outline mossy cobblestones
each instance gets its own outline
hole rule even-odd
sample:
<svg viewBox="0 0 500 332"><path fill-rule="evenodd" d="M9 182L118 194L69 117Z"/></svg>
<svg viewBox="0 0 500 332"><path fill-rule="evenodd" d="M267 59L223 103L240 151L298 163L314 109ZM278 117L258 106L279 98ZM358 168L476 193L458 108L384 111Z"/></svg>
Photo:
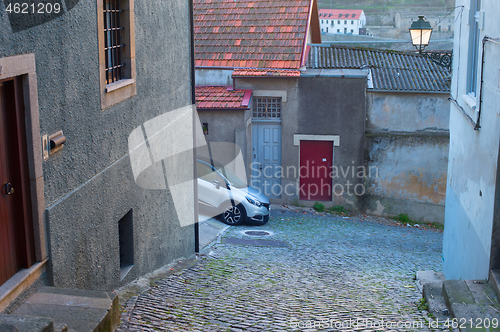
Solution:
<svg viewBox="0 0 500 332"><path fill-rule="evenodd" d="M258 227L248 226L232 227L222 236L236 238L247 238L285 241L290 244L289 248L238 245L217 243L211 247L211 252L192 266L157 282L153 287L129 300L123 309L120 331L369 331L432 331L427 322L431 320L425 311L420 311L417 306L421 297L413 279L417 270L440 270L442 234L431 230L388 226L349 218L327 217L275 210L268 224ZM269 236L247 236L242 231L252 229L271 231Z"/></svg>

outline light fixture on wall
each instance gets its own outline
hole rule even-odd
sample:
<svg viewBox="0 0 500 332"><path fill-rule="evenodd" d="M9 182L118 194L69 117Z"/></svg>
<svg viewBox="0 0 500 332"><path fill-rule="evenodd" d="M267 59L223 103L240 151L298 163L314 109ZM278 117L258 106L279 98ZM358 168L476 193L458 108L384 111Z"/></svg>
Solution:
<svg viewBox="0 0 500 332"><path fill-rule="evenodd" d="M452 53L444 52L424 52L425 48L429 45L430 38L433 30L429 22L424 19L424 16L419 16L419 19L417 21L413 21L409 30L412 42L419 54L420 54L431 60L435 63L442 67L451 68L452 57Z"/></svg>

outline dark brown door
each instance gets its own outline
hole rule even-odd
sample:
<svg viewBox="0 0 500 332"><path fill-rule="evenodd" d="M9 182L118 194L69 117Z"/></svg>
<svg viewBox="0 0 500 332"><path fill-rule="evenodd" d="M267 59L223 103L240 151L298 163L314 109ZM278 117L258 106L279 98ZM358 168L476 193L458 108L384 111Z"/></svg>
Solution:
<svg viewBox="0 0 500 332"><path fill-rule="evenodd" d="M21 77L0 82L0 286L21 269L30 267L35 261L30 192L25 120Z"/></svg>

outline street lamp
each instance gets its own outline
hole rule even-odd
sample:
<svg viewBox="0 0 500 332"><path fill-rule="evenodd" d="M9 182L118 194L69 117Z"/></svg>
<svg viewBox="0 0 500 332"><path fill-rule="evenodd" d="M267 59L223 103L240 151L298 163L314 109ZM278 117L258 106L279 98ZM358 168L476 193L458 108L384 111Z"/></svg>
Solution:
<svg viewBox="0 0 500 332"><path fill-rule="evenodd" d="M430 38L433 30L429 22L424 19L424 16L419 16L419 19L417 21L413 21L409 30L412 42L418 53L428 58L440 66L447 68L451 68L452 54L447 52L424 52L425 48L429 45Z"/></svg>
<svg viewBox="0 0 500 332"><path fill-rule="evenodd" d="M420 54L429 43L430 38L432 33L432 28L429 22L424 19L424 16L419 16L418 20L413 22L409 30L411 35L412 43L415 47Z"/></svg>

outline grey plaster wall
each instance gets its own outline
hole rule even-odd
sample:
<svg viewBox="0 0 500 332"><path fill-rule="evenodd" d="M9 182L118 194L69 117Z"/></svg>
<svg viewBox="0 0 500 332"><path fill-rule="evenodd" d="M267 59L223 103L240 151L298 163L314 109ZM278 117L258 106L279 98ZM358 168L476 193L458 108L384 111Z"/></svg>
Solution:
<svg viewBox="0 0 500 332"><path fill-rule="evenodd" d="M194 250L194 227L180 227L179 219L186 217L176 215L170 190L143 190L134 182L128 152L128 134L141 124L159 115L191 104L189 29L188 1L176 0L152 4L135 1L135 29L137 76L137 95L103 111L100 105L96 1L79 1L74 8L63 15L45 23L19 32L12 32L5 10L0 12L0 58L25 53L35 53L37 73L41 134L49 134L62 129L67 139L63 149L43 163L47 223L49 228L50 264L53 281L56 286L109 290L163 265L178 257L191 255ZM133 214L135 265L124 280L120 282L119 271L118 220L132 209ZM183 156L178 159L184 163L178 172L189 172L192 177L192 160ZM195 202L185 201L190 206Z"/></svg>
<svg viewBox="0 0 500 332"><path fill-rule="evenodd" d="M386 135L367 135L366 139L367 163L367 168L371 170L371 176L365 177L366 194L363 198L361 206L368 213L385 216L393 216L402 213L408 214L413 220L434 222L444 224L444 206L446 195L446 188L449 140L448 135L417 136L412 134L404 135L388 134Z"/></svg>
<svg viewBox="0 0 500 332"><path fill-rule="evenodd" d="M406 213L414 220L444 223L444 205L446 193L446 173L448 164L450 104L448 100L449 94L381 92L368 91L367 95L366 148L365 155L368 168L377 169L378 177L369 177L365 179L367 192L362 201L361 208L368 213L385 216L391 216Z"/></svg>
<svg viewBox="0 0 500 332"><path fill-rule="evenodd" d="M340 146L334 148L333 165L345 171L354 167L364 167L363 154L366 108L366 77L359 77L355 78L327 77L301 77L299 81L299 100L297 112L297 129L296 133L314 135L340 135ZM333 195L332 205L343 205L351 209L357 209L359 196L355 195L351 187L351 195L348 194L347 181L353 185L362 183L363 179L353 175L350 171L344 176L334 177L333 183L342 185L344 189L342 195ZM295 146L287 151L291 156L297 166L299 159L299 147ZM336 193L341 193L338 189Z"/></svg>
<svg viewBox="0 0 500 332"><path fill-rule="evenodd" d="M249 115L249 110L198 110L198 115L201 123L208 123L208 135L204 136L207 142L211 143L214 142L227 142L239 145L238 146L246 163L247 153L247 143L245 138L241 139L240 131L246 129L246 120Z"/></svg>
<svg viewBox="0 0 500 332"><path fill-rule="evenodd" d="M367 121L366 126L368 132L391 131L402 131L406 132L423 131L447 131L449 127L450 102L448 100L449 94L425 94L417 93L373 92L367 92Z"/></svg>

